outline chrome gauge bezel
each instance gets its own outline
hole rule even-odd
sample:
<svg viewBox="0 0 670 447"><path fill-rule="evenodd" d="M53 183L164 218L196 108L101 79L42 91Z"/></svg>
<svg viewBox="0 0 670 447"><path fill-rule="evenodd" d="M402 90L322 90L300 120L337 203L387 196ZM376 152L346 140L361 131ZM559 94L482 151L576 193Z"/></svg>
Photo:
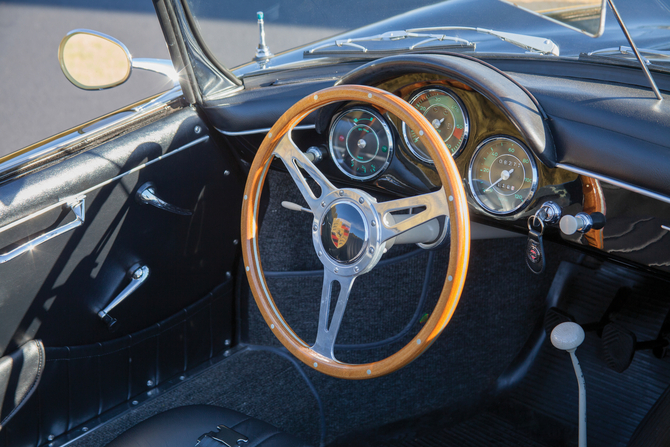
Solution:
<svg viewBox="0 0 670 447"><path fill-rule="evenodd" d="M455 159L461 154L468 142L470 127L469 115L467 109L460 98L455 93L448 89L440 86L428 86L415 91L409 100L408 103L413 106L413 102L427 91L439 91L454 100L459 107L463 116L463 138L460 147L453 153L450 155ZM418 159L424 163L431 165L435 164L429 157L425 157L414 145L409 137L409 130L404 122L402 122L401 131L405 144L412 154Z"/></svg>
<svg viewBox="0 0 670 447"><path fill-rule="evenodd" d="M380 113L373 109L365 107L351 107L344 110L335 115L331 123L329 131L328 144L331 159L338 169L345 175L353 180L362 181L372 180L382 174L390 164L394 153L394 142L391 130L386 120ZM351 174L345 170L336 156L334 151L333 142L333 135L337 124L346 114L355 111L362 111L374 115L382 126L388 139L388 154L384 163L374 174L367 176L362 176Z"/></svg>
<svg viewBox="0 0 670 447"><path fill-rule="evenodd" d="M524 143L513 137L505 135L496 135L487 138L480 143L475 150L470 160L468 170L468 188L471 196L482 209L488 213L498 216L506 216L514 214L527 207L535 196L538 187L539 179L539 173L535 159L533 154ZM513 143L523 150L528 158L532 174L532 180L529 194L522 202L513 209L508 211L499 211L492 209L481 200L475 190L473 184L473 166L481 150L487 146L492 140L507 140Z"/></svg>

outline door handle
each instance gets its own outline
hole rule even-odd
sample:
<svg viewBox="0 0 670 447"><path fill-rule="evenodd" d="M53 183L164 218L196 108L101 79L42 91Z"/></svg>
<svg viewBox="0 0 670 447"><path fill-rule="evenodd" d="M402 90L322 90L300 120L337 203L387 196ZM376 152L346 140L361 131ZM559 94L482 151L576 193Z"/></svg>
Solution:
<svg viewBox="0 0 670 447"><path fill-rule="evenodd" d="M22 254L27 252L47 241L76 228L82 225L85 220L85 196L79 196L77 197L69 198L53 206L48 207L23 219L10 224L0 229L0 232L4 231L19 224L60 206L66 206L74 213L75 219L67 224L43 234L37 238L33 239L6 253L0 255L0 264L10 261Z"/></svg>
<svg viewBox="0 0 670 447"><path fill-rule="evenodd" d="M139 188L136 194L136 199L139 203L153 206L160 209L179 215L192 215L191 211L176 206L168 203L159 198L156 194L154 184L151 182L147 182Z"/></svg>
<svg viewBox="0 0 670 447"><path fill-rule="evenodd" d="M104 309L98 312L99 317L108 327L110 330L116 324L117 320L108 314L109 312L134 292L145 282L149 275L149 268L146 266L133 266L128 273L131 279L131 281L118 296L111 301Z"/></svg>

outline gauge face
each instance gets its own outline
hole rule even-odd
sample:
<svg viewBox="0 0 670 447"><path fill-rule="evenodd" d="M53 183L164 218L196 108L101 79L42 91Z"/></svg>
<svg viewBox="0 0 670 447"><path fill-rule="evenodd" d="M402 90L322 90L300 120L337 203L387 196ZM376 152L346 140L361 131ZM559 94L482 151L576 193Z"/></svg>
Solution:
<svg viewBox="0 0 670 447"><path fill-rule="evenodd" d="M436 130L453 156L457 156L466 144L469 132L469 122L465 108L456 95L445 89L429 88L420 91L411 98L409 103L423 114ZM403 122L402 127L403 136L408 147L417 158L429 164L433 164L428 152L416 133Z"/></svg>
<svg viewBox="0 0 670 447"><path fill-rule="evenodd" d="M488 139L481 143L477 148L470 164L469 175L469 187L474 198L484 209L494 214L511 214L529 203L537 188L538 177L537 170L534 160L528 149L520 142L510 137L497 136Z"/></svg>
<svg viewBox="0 0 670 447"><path fill-rule="evenodd" d="M377 112L362 108L353 108L346 111L337 116L331 127L329 141L331 155L337 167L346 175L357 180L368 180L380 174L389 164L393 148L391 132L386 122Z"/></svg>

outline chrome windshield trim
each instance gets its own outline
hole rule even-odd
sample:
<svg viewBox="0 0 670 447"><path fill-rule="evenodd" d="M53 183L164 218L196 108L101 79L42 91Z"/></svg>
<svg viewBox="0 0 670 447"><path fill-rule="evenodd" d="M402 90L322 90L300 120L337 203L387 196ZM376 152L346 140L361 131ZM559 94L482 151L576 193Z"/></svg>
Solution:
<svg viewBox="0 0 670 447"><path fill-rule="evenodd" d="M580 168L567 164L557 163L556 167L578 174L588 176L619 187L666 203L670 204L670 197L628 183L591 171Z"/></svg>
<svg viewBox="0 0 670 447"><path fill-rule="evenodd" d="M218 128L214 128L219 132L227 136L240 136L256 134L267 133L272 129L268 128L252 129L243 131L226 131ZM310 124L312 125L306 125L296 126L291 130L311 130L315 129L315 124Z"/></svg>
<svg viewBox="0 0 670 447"><path fill-rule="evenodd" d="M182 91L180 86L176 86L161 95L155 99L126 112L119 112L120 117L111 116L105 119L100 122L94 123L80 131L74 130L69 134L34 149L30 151L9 159L0 165L0 174L34 161L59 150L72 145L94 137L106 130L114 126L118 126L153 112L162 108L169 102L182 96ZM87 132L87 128L92 130Z"/></svg>

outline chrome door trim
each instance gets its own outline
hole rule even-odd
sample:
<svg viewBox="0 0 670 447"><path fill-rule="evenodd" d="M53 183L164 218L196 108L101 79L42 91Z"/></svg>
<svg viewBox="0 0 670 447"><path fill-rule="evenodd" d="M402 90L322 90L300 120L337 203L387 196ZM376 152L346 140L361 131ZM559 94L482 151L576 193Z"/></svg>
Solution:
<svg viewBox="0 0 670 447"><path fill-rule="evenodd" d="M182 92L181 87L177 86L159 96L153 100L147 102L131 110L130 114L126 113L120 112L118 117L111 116L89 126L81 130L73 130L71 133L25 153L20 154L9 159L0 165L0 174L38 160L57 151L76 144L95 138L111 127L120 126L142 117L149 115L165 107L170 102L177 99L182 96Z"/></svg>
<svg viewBox="0 0 670 447"><path fill-rule="evenodd" d="M79 195L75 197L70 197L40 211L10 224L4 227L0 228L0 233L12 227L45 213L50 210L63 206L67 206L75 215L75 219L67 224L57 228L29 241L10 251L0 255L0 264L6 263L27 252L47 241L61 235L82 225L85 220L85 195Z"/></svg>
<svg viewBox="0 0 670 447"><path fill-rule="evenodd" d="M209 135L205 135L172 151L133 168L112 178L91 187L76 194L63 199L36 212L0 227L0 233L26 222L47 212L63 206L69 206L75 214L76 218L73 222L41 236L27 243L16 249L4 254L0 255L0 264L8 261L38 245L50 239L79 226L84 222L85 215L84 200L85 196L95 190L103 187L128 175L189 148L209 140Z"/></svg>
<svg viewBox="0 0 670 447"><path fill-rule="evenodd" d="M574 173L594 178L599 180L642 195L664 202L670 204L670 197L665 195L618 180L604 175L568 164L561 163L557 163L557 167Z"/></svg>
<svg viewBox="0 0 670 447"><path fill-rule="evenodd" d="M218 128L214 128L219 132L227 136L240 136L256 134L267 133L271 130L271 128L267 128L253 129L241 131L226 131ZM309 125L302 125L296 126L291 130L311 130L315 129L315 124Z"/></svg>

